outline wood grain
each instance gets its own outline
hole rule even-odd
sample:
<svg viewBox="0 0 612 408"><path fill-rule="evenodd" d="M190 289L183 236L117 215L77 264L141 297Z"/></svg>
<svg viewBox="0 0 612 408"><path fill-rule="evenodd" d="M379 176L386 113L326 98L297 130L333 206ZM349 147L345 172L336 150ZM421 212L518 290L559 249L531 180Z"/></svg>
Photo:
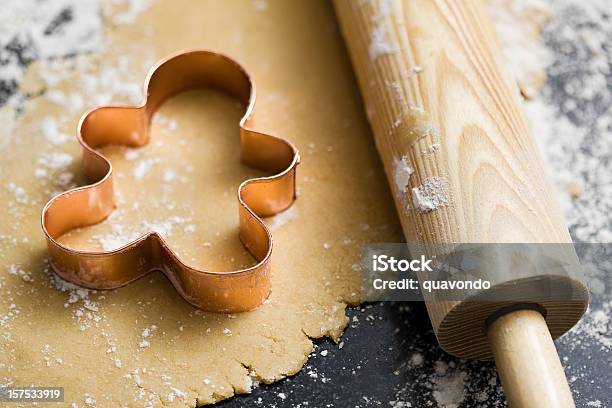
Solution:
<svg viewBox="0 0 612 408"><path fill-rule="evenodd" d="M494 33L480 0L450 0L368 1L335 0L335 8L358 79L368 116L393 194L406 239L410 243L419 243L427 253L435 253L440 243L567 243L571 240L558 208L518 99L519 92L502 69ZM494 288L507 299L518 298L537 303L546 310L546 319L554 338L574 325L586 308L588 295L580 274L572 270L559 275L546 275L530 269L508 268L503 271L485 271ZM446 351L464 358L488 358L492 357L485 330L485 320L497 310L512 304L512 300L493 302L476 302L472 299L451 299L425 294L429 314L441 345ZM547 297L534 292L535 282L553 288ZM407 178L406 165L413 171Z"/></svg>

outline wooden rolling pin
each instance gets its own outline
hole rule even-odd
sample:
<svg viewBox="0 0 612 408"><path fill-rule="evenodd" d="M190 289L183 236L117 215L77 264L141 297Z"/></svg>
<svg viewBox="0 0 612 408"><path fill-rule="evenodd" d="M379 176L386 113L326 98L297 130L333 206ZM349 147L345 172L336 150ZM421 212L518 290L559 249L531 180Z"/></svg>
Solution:
<svg viewBox="0 0 612 408"><path fill-rule="evenodd" d="M362 93L367 113L392 191L407 242L421 242L427 249L446 243L563 243L567 246L571 239L558 209L518 100L518 91L501 69L501 58L492 26L481 0L335 0L334 5ZM479 301L471 298L449 300L436 295L424 295L429 315L441 347L451 354L464 358L495 359L510 407L574 407L574 402L552 339L568 331L580 318L588 305L588 292L579 272L572 269L560 275L536 269L509 263L505 269L489 271L493 294L499 294L499 301Z"/></svg>

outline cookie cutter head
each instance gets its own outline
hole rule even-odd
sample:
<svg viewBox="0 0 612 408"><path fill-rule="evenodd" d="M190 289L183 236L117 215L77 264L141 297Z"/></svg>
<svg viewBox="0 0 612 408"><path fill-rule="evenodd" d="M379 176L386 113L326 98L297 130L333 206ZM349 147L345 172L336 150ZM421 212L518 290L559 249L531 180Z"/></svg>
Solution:
<svg viewBox="0 0 612 408"><path fill-rule="evenodd" d="M162 271L183 298L196 307L212 312L240 312L250 310L261 304L270 293L270 262L273 246L271 233L260 217L270 216L289 208L296 198L295 176L300 157L295 147L287 140L251 129L255 92L254 84L244 69L232 59L222 54L208 50L191 50L170 55L151 69L144 83L144 102L138 106L109 106L92 109L83 115L78 126L77 138L82 147L82 168L85 176L90 184L61 193L46 204L42 212L42 228L47 240L50 265L61 278L81 286L94 289L111 289L121 287L146 275L154 270ZM205 271L186 265L157 232L151 231L116 250L94 252L71 249L56 240L70 230L100 223L116 208L113 187L113 169L111 163L94 149L113 144L140 147L148 142L150 125L154 112L168 98L189 89L210 88L226 92L246 105L246 111L239 123L241 159L245 164L269 172L272 176L246 180L238 187L239 233L241 241L258 263L247 268L228 272Z"/></svg>

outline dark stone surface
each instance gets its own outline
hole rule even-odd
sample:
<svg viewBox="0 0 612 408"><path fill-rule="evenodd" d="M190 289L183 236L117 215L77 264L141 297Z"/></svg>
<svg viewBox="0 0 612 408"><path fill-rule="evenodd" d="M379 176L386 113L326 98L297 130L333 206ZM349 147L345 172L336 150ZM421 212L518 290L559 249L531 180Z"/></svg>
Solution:
<svg viewBox="0 0 612 408"><path fill-rule="evenodd" d="M506 403L492 362L466 361L454 358L439 348L423 303L392 303L388 302L369 305L349 310L349 317L358 317L358 322L350 325L343 337L344 345L342 349L330 341L316 341L317 348L302 371L295 376L271 385L262 385L250 394L236 397L218 405L223 408L251 406L274 407L282 408L287 407L392 407L391 401L411 402L404 407L439 407L432 393L432 382L439 378L436 370L439 360L448 364L446 376L465 374L465 398L460 407L505 407ZM587 407L588 402L599 400L602 408L612 406L610 391L610 354L595 343L586 339L578 345L571 338L562 338L556 342L561 357L567 359L564 364L568 378L576 377L571 386L578 407ZM416 367L410 363L412 356L416 353L423 355L423 365ZM319 353L328 349L328 354L324 357ZM318 377L313 379L312 372L316 373Z"/></svg>

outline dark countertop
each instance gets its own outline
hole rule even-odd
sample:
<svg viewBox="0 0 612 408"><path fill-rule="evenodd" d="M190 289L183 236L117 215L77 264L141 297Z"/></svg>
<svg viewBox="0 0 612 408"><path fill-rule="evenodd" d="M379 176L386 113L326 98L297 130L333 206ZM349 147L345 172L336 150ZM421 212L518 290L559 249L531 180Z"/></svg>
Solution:
<svg viewBox="0 0 612 408"><path fill-rule="evenodd" d="M343 336L344 345L342 349L329 340L317 341L317 348L302 371L295 376L271 385L262 385L247 396L239 396L220 404L223 408L248 406L281 407L439 407L433 394L434 382L451 389L465 390L465 397L460 407L505 407L506 403L493 363L461 360L448 355L439 348L423 303L387 303L375 304L349 310L350 318L357 317L358 322L352 323ZM610 354L588 338L576 345L574 337L564 336L556 342L568 379L574 379L571 384L577 407L587 407L599 400L602 407L612 407L612 396L610 390ZM422 365L414 364L414 354L422 357ZM325 357L320 354L324 349L329 351ZM412 404L402 405L394 401L401 401ZM455 382L464 383L456 389Z"/></svg>

